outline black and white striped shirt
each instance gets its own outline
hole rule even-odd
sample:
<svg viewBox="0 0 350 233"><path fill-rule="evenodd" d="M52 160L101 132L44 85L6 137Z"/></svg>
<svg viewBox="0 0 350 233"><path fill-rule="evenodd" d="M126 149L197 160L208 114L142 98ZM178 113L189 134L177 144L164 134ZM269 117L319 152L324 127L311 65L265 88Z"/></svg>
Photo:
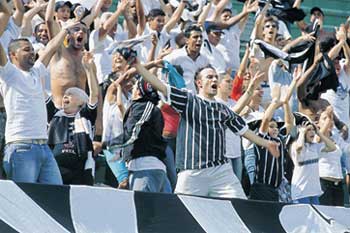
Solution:
<svg viewBox="0 0 350 233"><path fill-rule="evenodd" d="M180 170L189 169L199 169L211 167L226 163L227 161L224 156L225 152L225 130L228 126L234 133L241 135L245 133L248 128L244 120L225 105L214 101L206 100L192 94L185 90L181 90L174 87L168 86L168 99L172 107L179 112L181 116L177 136L176 159L176 165Z"/></svg>
<svg viewBox="0 0 350 233"><path fill-rule="evenodd" d="M267 140L279 142L280 143L279 150L281 154L278 158L272 156L266 148L254 144L256 159L256 171L255 182L258 183L267 184L277 188L280 184L284 175L285 170L286 156L286 148L285 146L290 138L289 135L286 136L279 134L277 138L270 137L267 133L265 134L259 132L257 135Z"/></svg>

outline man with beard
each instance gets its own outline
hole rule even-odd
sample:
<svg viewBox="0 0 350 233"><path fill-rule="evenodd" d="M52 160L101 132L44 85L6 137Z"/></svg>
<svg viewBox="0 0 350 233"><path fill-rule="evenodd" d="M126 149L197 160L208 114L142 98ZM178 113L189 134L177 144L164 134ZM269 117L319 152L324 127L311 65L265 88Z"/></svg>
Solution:
<svg viewBox="0 0 350 233"><path fill-rule="evenodd" d="M4 162L4 168L8 178L16 182L34 182L53 184L62 184L62 180L55 160L47 144L47 117L45 105L44 92L41 79L45 75L47 66L51 58L69 31L77 25L73 24L65 28L54 38L48 43L45 50L36 62L34 50L29 40L24 38L13 40L10 44L8 50L8 58L2 46L0 46L0 87L8 117L6 124L5 134L6 144Z"/></svg>

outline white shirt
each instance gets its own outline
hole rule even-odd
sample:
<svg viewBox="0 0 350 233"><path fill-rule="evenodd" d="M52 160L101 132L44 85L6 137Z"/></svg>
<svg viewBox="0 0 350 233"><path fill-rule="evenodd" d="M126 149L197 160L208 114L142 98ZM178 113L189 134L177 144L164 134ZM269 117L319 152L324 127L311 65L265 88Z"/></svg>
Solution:
<svg viewBox="0 0 350 233"><path fill-rule="evenodd" d="M171 37L169 33L167 32L165 28L158 34L157 31L151 29L147 23L144 31L143 36L151 34L155 34L158 35L158 41L155 52L155 59L161 51L165 46L168 41L169 41L170 44ZM148 54L152 47L151 36L150 39L146 40L141 46L141 61L143 62L147 62Z"/></svg>
<svg viewBox="0 0 350 233"><path fill-rule="evenodd" d="M44 95L44 92L41 79L45 76L46 68L39 60L29 72L23 71L19 69L9 62L4 67L0 67L0 85L1 93L4 99L4 103L7 114L7 118L5 134L6 143L18 140L33 139L47 139L47 114Z"/></svg>
<svg viewBox="0 0 350 233"><path fill-rule="evenodd" d="M236 71L237 71L240 65L240 40L241 30L240 30L238 25L234 25L229 28L224 30L224 34L223 39L222 37L218 46L217 44L217 48L221 51L224 56L223 58L227 64L227 68L225 69L231 68Z"/></svg>
<svg viewBox="0 0 350 233"><path fill-rule="evenodd" d="M0 38L0 42L3 47L6 54L8 54L8 47L11 41L15 39L19 38L19 37L21 33L21 28L14 23L13 17L10 17L9 21L4 32L3 33Z"/></svg>
<svg viewBox="0 0 350 233"><path fill-rule="evenodd" d="M209 40L205 39L203 45L201 49L201 54L205 56L209 59L210 64L214 67L219 74L225 74L226 72L226 67L227 67L226 63L224 59L222 59L224 56L222 52L209 42Z"/></svg>
<svg viewBox="0 0 350 233"><path fill-rule="evenodd" d="M231 131L232 130L226 129L225 133L226 145L226 150L225 157L230 158L237 158L241 157L241 137L235 134ZM222 98L215 97L216 100L220 103L227 105L231 110L236 103L234 100L230 99L229 98L227 102L221 99Z"/></svg>
<svg viewBox="0 0 350 233"><path fill-rule="evenodd" d="M200 54L195 60L194 60L188 56L186 49L186 47L182 47L184 48L174 50L174 51L165 57L164 58L165 61L167 61L173 65L177 65L181 67L183 70L183 76L185 81L186 87L189 90L193 92L191 93L196 93L196 90L194 80L194 76L197 70L208 65L209 61L207 57Z"/></svg>
<svg viewBox="0 0 350 233"><path fill-rule="evenodd" d="M150 10L155 9L161 9L161 6L159 0L142 0L141 2L143 6L145 15L146 17L149 14Z"/></svg>
<svg viewBox="0 0 350 233"><path fill-rule="evenodd" d="M310 144L306 142L302 150L299 155L292 145L291 156L294 164L294 168L291 185L291 192L292 200L294 200L312 196L320 196L323 192L320 185L319 164L318 162L321 151L325 144L319 143L314 143Z"/></svg>
<svg viewBox="0 0 350 233"><path fill-rule="evenodd" d="M109 104L107 100L104 101L103 110L103 128L102 141L105 142L117 137L118 136L123 133L123 116L119 108L116 103L110 104ZM125 109L127 109L130 103L130 98L126 98L124 94L122 96L122 102Z"/></svg>
<svg viewBox="0 0 350 233"><path fill-rule="evenodd" d="M93 50L94 57L94 61L96 66L97 76L98 83L100 84L104 81L104 77L112 72L112 55L108 54L105 50L114 40L108 35L107 35L101 40L99 40L99 30L93 30L91 33L89 43L89 47L92 52Z"/></svg>
<svg viewBox="0 0 350 233"><path fill-rule="evenodd" d="M350 101L349 97L350 85L350 76L346 74L345 70L344 69L345 60L340 60L341 70L339 76L338 75L339 84L337 88L337 91L335 92L331 89L329 90L325 93L321 95L321 98L326 99L330 103L334 110L335 115L343 122L348 126L350 126L350 116L349 112L350 108Z"/></svg>

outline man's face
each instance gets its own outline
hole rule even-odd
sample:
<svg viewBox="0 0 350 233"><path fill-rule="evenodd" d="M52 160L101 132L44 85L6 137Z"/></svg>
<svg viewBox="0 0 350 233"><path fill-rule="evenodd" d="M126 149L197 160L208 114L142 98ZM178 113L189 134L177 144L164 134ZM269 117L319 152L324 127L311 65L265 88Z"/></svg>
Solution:
<svg viewBox="0 0 350 233"><path fill-rule="evenodd" d="M220 40L221 40L222 32L216 31L210 31L208 34L208 36L209 42L215 46L219 44Z"/></svg>
<svg viewBox="0 0 350 233"><path fill-rule="evenodd" d="M112 61L112 68L113 72L120 72L118 71L122 72L124 71L127 65L127 61L124 58L120 53L116 52L113 56Z"/></svg>
<svg viewBox="0 0 350 233"><path fill-rule="evenodd" d="M102 12L104 12L108 11L112 4L112 0L104 0L103 3L102 7L101 8Z"/></svg>
<svg viewBox="0 0 350 233"><path fill-rule="evenodd" d="M56 17L57 19L62 21L65 22L68 20L69 20L70 16L71 10L67 5L63 5L65 6L59 8L56 13Z"/></svg>
<svg viewBox="0 0 350 233"><path fill-rule="evenodd" d="M219 84L219 89L220 93L224 94L226 96L230 96L230 95L232 91L232 82L233 82L231 77L227 75L225 76L221 79L221 80Z"/></svg>
<svg viewBox="0 0 350 233"><path fill-rule="evenodd" d="M151 19L150 18L149 25L152 30L158 31L156 32L161 32L163 29L165 22L165 17L163 16L157 16L155 17Z"/></svg>
<svg viewBox="0 0 350 233"><path fill-rule="evenodd" d="M35 53L33 47L31 43L26 41L19 41L20 45L19 47L13 55L15 56L11 59L16 59L16 61L22 69L27 71L31 68L32 68L35 62Z"/></svg>
<svg viewBox="0 0 350 233"><path fill-rule="evenodd" d="M310 21L313 22L317 19L321 22L323 22L324 18L323 14L319 11L318 12L317 10L313 12L310 17Z"/></svg>
<svg viewBox="0 0 350 233"><path fill-rule="evenodd" d="M228 11L226 11L222 13L221 16L221 20L224 22L228 21L232 16L232 14Z"/></svg>
<svg viewBox="0 0 350 233"><path fill-rule="evenodd" d="M218 80L219 78L215 70L211 68L208 68L204 69L200 72L198 80L196 81L199 92L204 96L210 98L215 98L213 97L217 94L218 86Z"/></svg>
<svg viewBox="0 0 350 233"><path fill-rule="evenodd" d="M187 40L187 45L189 50L193 52L199 53L203 42L203 37L201 32L196 31L192 31L189 38Z"/></svg>
<svg viewBox="0 0 350 233"><path fill-rule="evenodd" d="M39 25L36 32L35 31L35 35L36 41L41 43L45 45L47 45L47 44L49 40L48 33L48 29L46 24L44 23Z"/></svg>
<svg viewBox="0 0 350 233"><path fill-rule="evenodd" d="M277 32L277 23L273 21L267 21L264 25L263 33L264 35L264 39L272 40L276 38Z"/></svg>
<svg viewBox="0 0 350 233"><path fill-rule="evenodd" d="M70 30L69 36L70 38L70 46L71 46L75 49L83 49L84 46L87 41L87 36L88 30L86 26L82 24L79 24L77 25L71 29Z"/></svg>

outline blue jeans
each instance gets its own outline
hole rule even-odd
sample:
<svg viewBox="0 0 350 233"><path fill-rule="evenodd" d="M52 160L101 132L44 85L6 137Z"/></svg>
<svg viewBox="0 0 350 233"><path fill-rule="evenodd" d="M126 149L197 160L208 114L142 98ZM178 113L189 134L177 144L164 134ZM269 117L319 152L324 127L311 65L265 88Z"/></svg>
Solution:
<svg viewBox="0 0 350 233"><path fill-rule="evenodd" d="M149 169L151 170L131 171L130 170L129 183L129 189L132 190L136 191L153 192L159 192L170 193L172 192L171 188L170 183L165 172L163 170L155 169Z"/></svg>
<svg viewBox="0 0 350 233"><path fill-rule="evenodd" d="M247 174L249 178L250 184L253 184L255 179L256 164L256 160L255 151L253 146L251 146L251 147L245 150L244 153L244 165L247 172Z"/></svg>
<svg viewBox="0 0 350 233"><path fill-rule="evenodd" d="M242 179L242 172L243 168L242 159L241 157L237 157L239 158L234 158L230 159L234 174L235 174L240 182Z"/></svg>
<svg viewBox="0 0 350 233"><path fill-rule="evenodd" d="M47 145L16 143L6 144L5 150L5 154L3 163L4 169L8 178L16 182L40 183L49 184L53 184L62 185L62 178L58 166L50 149Z"/></svg>
<svg viewBox="0 0 350 233"><path fill-rule="evenodd" d="M318 205L320 204L319 201L319 197L317 196L309 196L311 197L307 197L294 200L294 203L303 204L314 204Z"/></svg>
<svg viewBox="0 0 350 233"><path fill-rule="evenodd" d="M167 176L170 182L172 190L175 190L175 188L177 181L177 177L175 163L175 157L173 152L170 146L168 145L166 148L165 155L166 153L166 157L163 161L166 166L167 172Z"/></svg>

